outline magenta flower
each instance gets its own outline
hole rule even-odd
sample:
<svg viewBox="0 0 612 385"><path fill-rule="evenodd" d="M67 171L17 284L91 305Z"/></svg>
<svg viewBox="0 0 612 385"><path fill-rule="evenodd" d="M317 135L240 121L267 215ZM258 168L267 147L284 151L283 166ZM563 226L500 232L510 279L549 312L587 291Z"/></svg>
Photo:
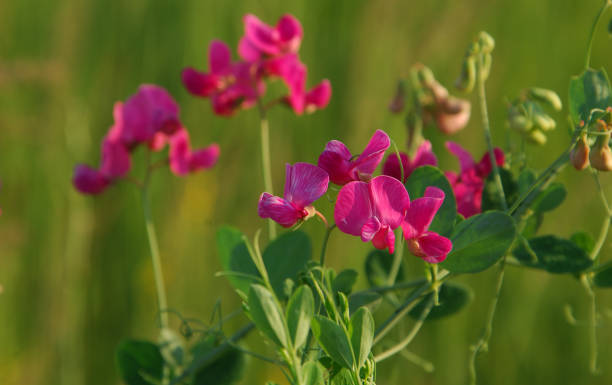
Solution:
<svg viewBox="0 0 612 385"><path fill-rule="evenodd" d="M430 263L438 263L443 261L452 248L452 244L450 240L433 232L427 231L435 215L444 201L445 195L441 189L431 186L426 188L424 196L409 203L406 212L405 218L401 225L408 249L414 255L421 258Z"/></svg>
<svg viewBox="0 0 612 385"><path fill-rule="evenodd" d="M324 170L314 165L306 163L297 163L292 166L289 164L286 165L286 178L283 198L272 195L266 192L262 193L259 200L258 209L258 213L261 218L270 218L284 227L291 227L300 221L306 220L318 213L312 205L312 203L321 197L327 190L329 182L329 177Z"/></svg>
<svg viewBox="0 0 612 385"><path fill-rule="evenodd" d="M290 53L296 53L299 49L303 35L303 30L301 25L297 19L291 15L287 14L282 16L275 27L269 26L252 14L248 14L244 16L245 36L241 38L238 48L239 55L246 61L257 61L264 57L272 57Z"/></svg>
<svg viewBox="0 0 612 385"><path fill-rule="evenodd" d="M190 142L188 132L184 128L180 130L169 139L170 148L169 153L169 159L170 169L175 175L180 176L186 175L190 172L194 172L203 169L211 168L216 162L220 154L220 150L218 144L212 144L205 148L194 151L191 150Z"/></svg>
<svg viewBox="0 0 612 385"><path fill-rule="evenodd" d="M402 183L391 177L382 175L373 179L368 183L360 181L352 181L343 186L338 195L334 212L334 217L336 224L341 231L351 235L360 236L363 242L371 241L376 248L381 249L388 248L391 254L394 250L395 238L393 230L400 226L405 217L406 211L410 201L408 193Z"/></svg>
<svg viewBox="0 0 612 385"><path fill-rule="evenodd" d="M488 152L484 154L480 161L476 163L470 153L458 144L450 141L446 143L447 149L459 159L461 172L459 174L450 171L444 172L450 183L456 198L457 204L457 212L467 218L481 212L482 197L482 193L484 186L484 181L492 171L492 167ZM504 165L505 157L503 151L495 147L494 152L497 165L501 167Z"/></svg>
<svg viewBox="0 0 612 385"><path fill-rule="evenodd" d="M418 147L414 159L410 159L406 153L400 152L400 156L402 164L404 176L403 180L401 179L402 171L397 155L394 153L389 155L383 166L383 174L386 175L391 176L405 183L408 178L415 169L422 166L427 165L437 166L437 159L432 150L431 142L426 140Z"/></svg>
<svg viewBox="0 0 612 385"><path fill-rule="evenodd" d="M390 140L387 134L381 130L377 130L372 137L363 152L354 161L352 154L342 142L335 140L328 142L324 150L318 160L318 166L325 170L329 175L332 182L338 185L343 185L352 181L367 181L371 179L373 173L382 159L386 150L390 145Z"/></svg>
<svg viewBox="0 0 612 385"><path fill-rule="evenodd" d="M210 97L214 112L218 115L229 116L241 108L249 108L255 104L258 97L264 93L265 87L260 77L258 64L249 62L232 62L230 48L222 41L214 40L209 46L209 73L204 73L191 68L184 69L182 73L182 81L187 90L194 95L205 98Z"/></svg>

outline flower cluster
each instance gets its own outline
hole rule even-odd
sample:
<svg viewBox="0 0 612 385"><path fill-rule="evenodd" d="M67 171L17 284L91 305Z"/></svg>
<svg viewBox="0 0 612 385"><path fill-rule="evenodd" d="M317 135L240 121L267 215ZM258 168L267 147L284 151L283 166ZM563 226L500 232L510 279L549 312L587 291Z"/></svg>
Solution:
<svg viewBox="0 0 612 385"><path fill-rule="evenodd" d="M453 245L449 239L428 230L435 215L445 198L444 192L436 187L428 187L423 197L411 201L405 186L399 179L386 175L372 177L390 143L388 135L379 129L373 136L363 152L354 161L352 154L342 142L332 141L327 144L318 161L318 166L298 162L293 166L287 165L287 172L284 197L277 197L265 192L260 197L258 211L260 217L273 219L284 227L291 227L309 218L318 213L311 204L327 191L329 181L342 186L337 197L334 212L335 223L342 232L360 237L364 242L371 242L377 249L388 249L393 254L395 246L395 237L394 230L401 227L409 250L415 255L431 263L443 262ZM431 151L427 143L421 152Z"/></svg>
<svg viewBox="0 0 612 385"><path fill-rule="evenodd" d="M302 26L296 18L290 15L283 15L275 26L269 26L253 15L248 14L244 18L245 34L240 40L238 47L239 61L232 61L230 48L223 42L216 40L211 43L209 49L209 72L205 73L192 68L186 68L182 74L183 83L189 92L199 97L210 98L214 112L219 115L230 116L240 109L252 107L265 92L264 79L274 77L282 79L288 88L288 94L281 99L290 106L297 115L326 107L331 97L331 86L328 80L324 80L310 90L306 89L307 68L300 60L298 54L303 35Z"/></svg>
<svg viewBox="0 0 612 385"><path fill-rule="evenodd" d="M191 151L188 133L179 120L179 107L168 92L163 88L153 85L144 85L139 88L138 92L129 98L125 103L117 102L113 109L114 123L102 141L100 166L96 169L86 165L77 165L74 172L73 182L78 191L85 194L98 194L102 192L113 182L126 176L131 168L131 152L140 145L145 145L152 151L160 151L168 144L170 148L168 160L172 172L180 176L202 169L208 168L214 165L220 153L219 146L213 144L203 149Z"/></svg>

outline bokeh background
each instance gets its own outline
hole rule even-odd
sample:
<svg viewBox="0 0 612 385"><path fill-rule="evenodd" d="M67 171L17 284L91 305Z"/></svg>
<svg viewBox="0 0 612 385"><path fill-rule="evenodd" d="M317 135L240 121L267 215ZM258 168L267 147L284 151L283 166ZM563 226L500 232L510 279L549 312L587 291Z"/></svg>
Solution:
<svg viewBox="0 0 612 385"><path fill-rule="evenodd" d="M271 24L287 11L302 21L305 33L300 55L309 68L309 85L329 77L334 93L328 109L300 118L279 107L270 113L275 191L282 191L285 162L315 161L326 142L337 137L356 150L363 147L375 129L384 128L401 146L405 137L401 119L390 116L386 109L398 79L418 60L430 66L443 84L450 85L457 75L466 45L480 29L495 36L494 66L487 86L495 144L506 147L508 134L504 124L505 104L527 86L553 88L566 100L569 76L582 71L588 32L601 1L546 0L430 1L297 0L289 1L3 0L0 5L0 231L0 384L119 384L113 350L122 338L156 339L154 284L139 197L133 186L121 183L95 198L78 195L69 182L76 162L98 163L100 140L112 122L112 104L133 94L142 82L164 85L181 104L183 121L190 130L194 145L219 142L223 154L215 169L179 180L166 170L156 173L153 184L154 218L158 228L170 306L187 316L208 320L218 299L225 315L240 305L226 280L213 275L220 270L214 239L217 226L230 223L251 236L265 223L256 216L256 203L263 186L259 164L258 116L255 110L244 111L229 119L213 116L208 101L191 97L180 84L180 70L187 65L205 68L207 45L216 37L235 47L243 32L242 15L250 11ZM588 374L587 295L574 278L508 267L489 352L479 360L481 384L612 384L612 294L597 292L602 316L598 333L602 374L594 377ZM475 289L475 301L457 316L428 324L409 349L435 364L436 370L430 374L399 357L379 364L379 384L465 384L467 373L468 346L478 338L494 286L495 268L460 280ZM560 209L546 217L542 232L568 236L579 229L597 235L603 214L591 176L565 168L559 179L567 184L569 196ZM331 266L361 268L369 246L338 232L331 237L328 260ZM529 165L542 170L568 144L565 109L545 148L527 148ZM612 69L611 44L605 29L609 15L605 16L596 37L591 64ZM479 158L485 150L478 115L456 138ZM267 378L285 382L275 367L250 360L243 384L262 384ZM433 129L425 133L431 139L443 169L458 169L457 161L444 151L445 138ZM324 231L315 220L302 226L312 237L317 251ZM422 264L408 262L408 275L422 275ZM563 316L568 305L579 323L571 326ZM255 333L246 342L251 349L262 350ZM245 320L239 318L226 326L229 332ZM612 177L602 176L610 197ZM609 241L601 258L612 259ZM331 205L320 207L331 216Z"/></svg>

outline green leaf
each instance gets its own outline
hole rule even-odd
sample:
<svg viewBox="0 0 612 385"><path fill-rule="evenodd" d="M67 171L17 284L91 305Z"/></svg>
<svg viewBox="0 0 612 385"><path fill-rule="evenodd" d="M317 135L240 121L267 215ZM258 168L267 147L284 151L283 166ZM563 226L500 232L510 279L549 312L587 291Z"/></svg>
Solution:
<svg viewBox="0 0 612 385"><path fill-rule="evenodd" d="M441 170L432 166L423 166L415 169L406 182L406 187L412 200L422 197L427 187L434 186L443 190L445 194L445 198L432 223L429 228L429 230L446 236L451 233L456 219L457 211L455 196L447 179Z"/></svg>
<svg viewBox="0 0 612 385"><path fill-rule="evenodd" d="M495 210L502 210L503 208L500 196L495 179L495 175L492 171L488 176L485 182L482 194L482 211ZM500 178L501 178L506 201L509 207L517 199L518 185L512 174L509 170L503 168L499 168Z"/></svg>
<svg viewBox="0 0 612 385"><path fill-rule="evenodd" d="M523 237L528 238L534 237L541 226L543 222L543 213L539 212L533 212L525 221L524 227L522 233L521 233Z"/></svg>
<svg viewBox="0 0 612 385"><path fill-rule="evenodd" d="M576 244L576 245L582 249L588 254L592 252L595 246L595 242L590 234L582 231L580 231L571 235L570 240Z"/></svg>
<svg viewBox="0 0 612 385"><path fill-rule="evenodd" d="M260 277L256 267L252 261L245 243L243 239L243 234L238 230L229 226L223 226L217 232L217 250L223 270L252 276ZM227 279L235 289L243 293L248 293L250 284L255 280L240 276L228 275Z"/></svg>
<svg viewBox="0 0 612 385"><path fill-rule="evenodd" d="M351 293L352 289L355 284L357 280L358 274L356 270L350 269L345 269L338 274L333 280L332 284L332 288L333 292L341 292L347 295Z"/></svg>
<svg viewBox="0 0 612 385"><path fill-rule="evenodd" d="M364 364L370 353L372 346L375 329L374 320L369 310L365 307L361 307L353 314L350 320L351 343L356 359L357 368L360 368Z"/></svg>
<svg viewBox="0 0 612 385"><path fill-rule="evenodd" d="M439 294L439 305L432 308L426 320L434 320L455 314L472 301L473 297L473 291L468 287L457 283L447 282L440 287ZM409 315L415 319L419 318L434 294L432 292L424 298L410 311Z"/></svg>
<svg viewBox="0 0 612 385"><path fill-rule="evenodd" d="M490 211L470 217L456 226L450 238L454 247L440 267L456 273L474 273L484 270L497 262L510 248L516 235L516 227L512 218L505 213L494 211Z"/></svg>
<svg viewBox="0 0 612 385"><path fill-rule="evenodd" d="M593 283L597 286L603 288L608 288L612 287L612 266L610 266L596 273L593 279Z"/></svg>
<svg viewBox="0 0 612 385"><path fill-rule="evenodd" d="M314 299L311 288L303 284L293 293L287 305L286 316L289 333L295 349L300 348L306 341L310 328L310 323L314 313Z"/></svg>
<svg viewBox="0 0 612 385"><path fill-rule="evenodd" d="M354 361L354 355L351 348L351 344L343 328L332 321L322 316L317 316L313 319L312 326L313 333L325 352L336 362L340 365L348 369L352 368Z"/></svg>
<svg viewBox="0 0 612 385"><path fill-rule="evenodd" d="M517 182L518 195L521 196L527 193L535 181L536 180L536 176L535 172L531 169L525 168L519 175Z"/></svg>
<svg viewBox="0 0 612 385"><path fill-rule="evenodd" d="M278 298L283 299L287 299L283 289L285 280L289 278L297 282L298 273L305 269L307 262L311 259L312 251L312 247L309 237L304 233L300 231L293 231L282 234L269 244L263 253L263 260L270 279L270 282Z"/></svg>
<svg viewBox="0 0 612 385"><path fill-rule="evenodd" d="M234 348L230 348L217 356L214 360L198 370L194 376L193 385L230 385L239 382L242 377L245 365L245 358L243 353ZM206 355L219 345L213 336L209 336L196 344L192 349L192 353L195 360Z"/></svg>
<svg viewBox="0 0 612 385"><path fill-rule="evenodd" d="M574 123L578 125L580 121L588 122L589 116L592 109L597 108L605 110L610 104L610 99L611 95L608 77L604 69L599 70L587 69L578 76L571 77L569 88L569 106L570 114Z"/></svg>
<svg viewBox="0 0 612 385"><path fill-rule="evenodd" d="M371 287L372 286L383 286L387 285L387 280L393 261L394 256L386 251L375 249L368 254L365 261L365 267L366 277ZM403 260L398 271L395 282L401 282L404 278Z"/></svg>
<svg viewBox="0 0 612 385"><path fill-rule="evenodd" d="M531 255L522 243L514 251L514 256L524 264L536 268L540 268L552 273L575 273L583 271L591 266L593 262L585 251L569 240L564 239L551 235L547 235L530 239L528 242L530 247L537 256L537 262L534 262Z"/></svg>
<svg viewBox="0 0 612 385"><path fill-rule="evenodd" d="M351 314L359 308L363 306L367 306L371 308L374 308L380 304L382 297L382 295L376 292L361 292L352 294L348 297L349 303L349 310Z"/></svg>
<svg viewBox="0 0 612 385"><path fill-rule="evenodd" d="M257 284L252 284L249 291L248 300L249 311L252 319L255 324L260 331L274 342L281 347L288 347L288 340L284 318L282 313L272 293L264 286Z"/></svg>
<svg viewBox="0 0 612 385"><path fill-rule="evenodd" d="M315 361L310 361L305 363L302 369L303 379L303 385L320 385L324 384L324 376L325 370L322 365Z"/></svg>
<svg viewBox="0 0 612 385"><path fill-rule="evenodd" d="M558 207L564 201L567 194L566 189L562 183L555 182L542 191L534 201L532 205L532 210L539 212L544 212L551 211Z"/></svg>
<svg viewBox="0 0 612 385"><path fill-rule="evenodd" d="M350 370L343 368L343 369L333 376L331 380L330 385L357 385Z"/></svg>
<svg viewBox="0 0 612 385"><path fill-rule="evenodd" d="M152 384L144 378L150 378L162 381L164 361L157 345L147 341L129 340L123 340L118 346L116 352L116 360L120 375L123 381L129 385L150 385Z"/></svg>

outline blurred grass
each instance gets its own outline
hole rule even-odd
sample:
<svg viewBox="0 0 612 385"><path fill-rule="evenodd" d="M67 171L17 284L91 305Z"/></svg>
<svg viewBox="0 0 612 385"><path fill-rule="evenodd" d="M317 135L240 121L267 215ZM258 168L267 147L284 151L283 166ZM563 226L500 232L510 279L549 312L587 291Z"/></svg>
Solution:
<svg viewBox="0 0 612 385"><path fill-rule="evenodd" d="M0 384L118 384L112 351L122 337L155 338L155 292L138 196L130 185L118 185L95 199L77 195L69 184L73 165L78 162L98 163L98 143L112 122L112 104L133 94L141 83L157 83L167 88L181 104L183 121L190 130L195 146L218 141L223 155L216 169L180 180L163 170L154 179L153 201L171 306L185 315L208 319L217 299L222 298L225 315L239 304L225 279L212 276L220 267L215 255L214 234L220 224L230 223L251 235L264 223L256 217L256 202L263 185L259 172L257 111L246 111L229 120L213 116L208 102L189 96L180 84L180 70L187 65L205 68L207 45L215 37L235 46L243 31L241 16L250 11L271 24L287 11L302 21L306 35L300 53L309 70L309 85L326 76L333 84L333 99L328 109L301 118L279 108L270 113L275 189L281 192L285 162L314 161L327 141L337 137L353 148L362 148L375 128L385 128L400 145L405 140L401 120L388 116L386 108L398 78L417 60L430 66L442 82L450 85L458 73L463 51L476 32L484 28L497 39L492 74L487 87L495 142L505 147L505 102L527 85L553 88L565 98L569 76L581 72L588 32L600 2L591 0L406 1L210 1L6 0L0 3L0 208L0 286ZM587 330L583 323L575 327L564 321L563 306L569 303L581 323L587 318L586 296L575 279L509 268L489 352L479 360L480 384L612 384L611 294L601 290L598 300L604 316L598 331L602 376L588 375ZM476 300L458 316L428 325L410 349L434 363L437 371L430 375L400 358L380 364L378 384L465 384L468 347L478 337L493 288L493 270L474 277L461 278L476 290ZM568 236L579 229L596 235L603 215L590 175L566 169L559 178L568 185L569 197L560 209L546 218L542 231ZM338 233L331 238L328 260L332 266L361 268L368 245ZM565 124L549 135L549 146L528 149L529 164L542 170L568 143ZM612 68L609 39L603 22L595 40L592 65ZM485 148L478 119L473 119L469 127L455 138L479 157ZM262 383L268 378L285 381L270 365L250 365L244 384ZM444 137L428 130L443 169L459 167L444 151ZM317 251L324 231L314 220L302 227L313 236ZM422 273L418 260L408 263L414 276ZM612 249L607 241L602 257L609 260ZM609 175L603 175L606 190L612 189ZM323 203L320 207L331 216L331 205ZM254 334L247 342L253 346L260 340Z"/></svg>

